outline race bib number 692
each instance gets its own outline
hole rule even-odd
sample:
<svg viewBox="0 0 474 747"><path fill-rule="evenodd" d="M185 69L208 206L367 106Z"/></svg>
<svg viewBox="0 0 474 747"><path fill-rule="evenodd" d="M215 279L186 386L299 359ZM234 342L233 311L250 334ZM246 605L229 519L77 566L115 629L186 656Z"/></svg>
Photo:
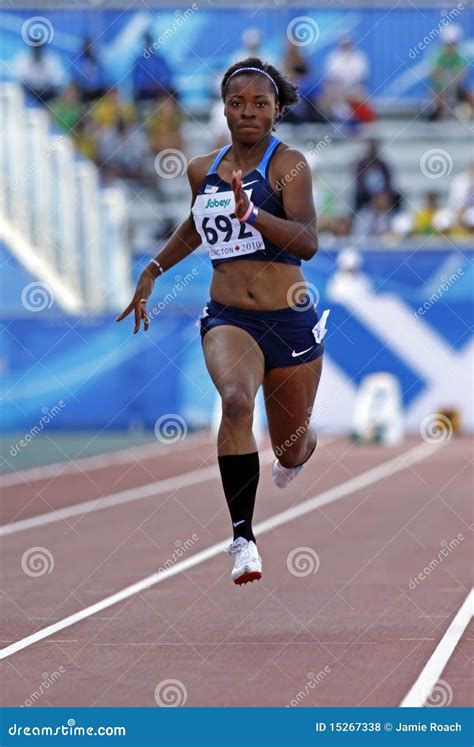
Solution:
<svg viewBox="0 0 474 747"><path fill-rule="evenodd" d="M265 249L262 234L250 224L240 223L234 212L234 196L233 191L219 193L198 195L192 210L196 227L201 237L203 245L207 248L211 259L219 259L233 257L252 253ZM250 199L251 189L247 193Z"/></svg>

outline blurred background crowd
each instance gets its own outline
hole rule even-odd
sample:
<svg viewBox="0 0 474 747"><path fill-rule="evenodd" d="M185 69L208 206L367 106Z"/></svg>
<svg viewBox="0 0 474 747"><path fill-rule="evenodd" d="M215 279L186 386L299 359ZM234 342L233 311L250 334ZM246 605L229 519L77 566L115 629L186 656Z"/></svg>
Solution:
<svg viewBox="0 0 474 747"><path fill-rule="evenodd" d="M248 28L243 32L241 49L229 56L228 64L248 56L258 56L282 69L299 87L301 100L284 113L281 132L303 149L308 156L314 175L314 194L318 210L320 231L330 241L351 237L357 240L369 237L398 240L414 236L451 236L461 239L474 235L474 163L467 160L454 172L443 163L447 176L427 190L414 182L412 195L400 182L390 153L391 137L390 130L377 139L377 125L387 118L369 87L370 71L378 62L360 49L354 34L342 28L333 47L319 61L320 69L315 69L303 47L285 38L286 53L278 60L266 48L264 35L258 28ZM18 53L7 66L10 77L21 83L28 98L45 107L54 125L70 134L78 151L100 168L100 178L106 185L121 179L134 191L146 189L150 200L159 205L180 196L155 159L173 149L189 160L199 147L202 153L230 142L219 94L220 72L209 69L208 100L204 110L197 115L182 104L171 61L167 60L166 45L158 44L151 28L147 30L128 74L129 84L127 96L118 85L112 85L102 59L100 43L86 37L67 70L57 53L47 45L32 46ZM469 59L462 50L463 29L454 22L441 29L439 36L421 56L429 67L424 103L421 110L410 113L406 121L424 125L425 150L429 144L430 126L440 122L473 121L474 95L468 76ZM330 150L323 147L329 136L331 143L357 144L352 161L343 165L350 175L349 186L341 187L336 174L340 164L327 159ZM179 220L178 210L164 211L165 219L157 224L154 239L166 237Z"/></svg>

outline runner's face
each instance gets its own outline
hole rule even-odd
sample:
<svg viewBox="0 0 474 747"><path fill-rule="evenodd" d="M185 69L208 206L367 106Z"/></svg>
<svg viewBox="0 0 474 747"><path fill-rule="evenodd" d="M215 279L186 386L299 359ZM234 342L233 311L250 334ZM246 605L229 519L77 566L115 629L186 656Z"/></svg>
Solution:
<svg viewBox="0 0 474 747"><path fill-rule="evenodd" d="M274 121L278 114L278 107L274 88L272 84L265 76L258 74L254 75L242 74L234 77L227 86L224 111L233 140L245 144L257 143L266 135L271 133Z"/></svg>

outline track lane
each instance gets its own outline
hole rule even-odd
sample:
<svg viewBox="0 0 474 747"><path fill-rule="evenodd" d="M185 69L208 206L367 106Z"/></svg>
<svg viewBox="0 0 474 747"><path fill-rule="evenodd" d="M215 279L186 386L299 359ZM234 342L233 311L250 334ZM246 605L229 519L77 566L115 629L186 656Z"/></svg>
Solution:
<svg viewBox="0 0 474 747"><path fill-rule="evenodd" d="M349 644L353 646L346 656L351 656L351 651L363 651L363 658L355 657L355 661L345 662L345 670L350 664L350 671L373 677L372 686L377 684L377 660L374 656L374 647L381 642L361 633L365 630L356 623L358 616L351 617L350 605L360 613L360 623L377 619L377 615L383 613L377 623L377 633L383 632L387 623L397 629L396 619L407 617L412 622L406 631L398 629L404 636L399 635L392 651L388 642L384 641L384 661L396 668L400 661L400 645L405 652L408 646L415 648L409 661L420 671L427 656L428 641L399 641L400 637L409 638L427 637L426 627L426 612L421 604L421 613L416 607L417 597L410 599L410 594L405 588L400 603L393 602L394 607L387 607L392 601L386 590L387 582L391 589L391 568L400 564L398 551L393 557L388 550L382 553L383 559L388 552L388 566L385 560L379 572L380 577L378 582L370 576L371 563L366 570L361 570L361 578L364 582L360 588L358 577L349 584L349 597L347 589L342 592L340 585L333 588L340 572L345 573L337 559L337 540L345 543L352 567L363 568L363 558L358 558L358 549L374 550L371 542L364 542L364 537L380 536L388 519L393 519L389 510L389 516L380 515L380 501L385 509L393 505L397 507L398 489L387 502L386 486L381 489L379 485L368 491L358 493L317 512L318 523L315 527L315 541L324 543L316 545L322 559L327 548L328 569L332 569L328 584L324 583L322 575L323 563L317 575L309 577L311 581L319 581L315 589L320 610L316 629L318 644L314 640L314 630L309 637L303 628L295 640L288 644L288 630L298 626L298 621L305 623L305 617L301 618L301 609L305 607L309 589L302 586L308 580L292 578L285 566L288 544L282 549L279 545L281 537L288 539L295 531L300 545L307 532L307 519L302 518L280 529L273 530L271 537L263 538L262 542L265 564L264 584L237 591L229 585L227 562L217 558L176 578L147 591L115 608L101 613L101 619L93 618L78 624L67 633L63 630L56 638L74 641L79 638L79 643L58 644L59 650L53 641L37 644L33 658L26 650L14 656L15 667L32 665L32 657L36 662L35 669L44 664L47 651L48 661L63 661L75 651L78 658L71 661L70 679L77 682L84 676L75 667L80 662L81 668L87 660L87 670L90 675L94 669L93 657L97 657L98 667L103 672L104 661L111 663L111 672L107 671L107 687L100 692L103 678L92 677L92 681L101 680L92 688L99 698L98 704L149 704L150 693L143 684L139 687L135 675L139 672L139 679L145 675L146 663L153 664L146 652L156 651L156 656L150 657L160 664L159 670L170 668L174 661L174 672L182 672L182 678L194 692L193 698L202 699L189 705L214 704L224 705L224 692L221 687L228 673L225 666L226 656L223 661L221 655L225 651L240 675L246 676L251 671L256 674L255 666L259 661L262 671L255 677L248 693L236 692L232 704L252 704L244 700L247 696L260 697L258 705L276 705L285 703L275 702L275 686L266 694L265 686L259 691L259 685L278 677L292 682L294 688L302 671L301 652L313 651L318 653L311 660L315 666ZM332 457L326 462L318 461L318 475L314 469L306 474L302 472L298 488L291 486L297 495L309 490L315 481L319 482L327 469L331 472L336 468L345 473L352 468L351 462L352 452L344 457L343 467L337 467L339 459L347 448L338 451L339 444L333 446ZM322 689L323 679L317 686L318 698L324 699L322 693L326 692L328 705L337 705L334 701L339 685L336 677L335 658L331 670L333 684L329 687L329 674L324 677L327 687ZM408 470L402 474L412 479L410 490L414 494L419 488L419 484L425 481L428 489L423 497L428 500L428 518L429 508L431 468L420 475ZM199 661L203 668L201 674L211 667L213 672L204 688L196 690L194 674L188 671L188 658L196 666ZM294 497L284 492L268 495L265 490L258 500L261 508L290 500ZM381 699L381 704L395 704L389 688L388 694L392 699L387 702L387 682L377 688L371 698ZM239 621L244 615L249 613L250 629L245 631L245 624L239 624L239 630L226 639L233 627L232 621ZM441 614L449 617L454 599L448 594L444 594ZM436 523L426 521L426 517L418 526L418 518L413 519L418 534L420 527L432 532ZM411 508L410 494L403 490L402 513ZM442 508L449 522L456 516L437 498L438 511ZM464 499L456 485L456 495L460 497L456 506L456 514L462 509ZM134 681L133 694L124 686L123 675L130 666L130 672L124 675L128 683ZM285 578L284 590L289 584L290 596L287 600L282 589L278 576ZM438 453L438 462L442 464L451 462L445 457L446 449ZM271 662L276 647L285 645L283 651ZM116 572L128 571L123 562L119 562ZM213 621L211 630L217 634L215 638L209 637L209 621ZM163 635L159 645L152 648L148 645L156 640ZM419 544L408 535L408 539L418 552ZM134 558L133 565L137 565L132 548L127 547L128 555ZM354 462L360 465L362 454L359 450ZM380 459L380 450L367 450ZM209 591L209 576L216 585ZM201 505L205 506L206 500L200 491ZM66 698L69 687L64 679ZM450 444L448 449L457 448L458 444ZM279 666L285 673L277 676ZM377 520L375 527L370 524L376 516ZM338 591L343 598L334 596L334 591ZM428 621L440 625L440 619ZM432 635L440 635L436 626ZM306 679L302 678L302 687L306 688ZM454 487L452 482L447 489L449 493ZM456 572L463 572L462 562ZM247 606L253 600L256 612L251 606ZM291 699L291 691L283 689ZM79 597L88 595L84 589ZM427 579L423 584L431 583L433 579ZM194 607L189 612L188 607L194 603ZM453 555L449 562L460 556ZM137 661L144 650L145 656ZM120 676L116 666L119 661ZM268 671L273 674L268 681ZM457 463L453 475L459 469ZM347 694L347 686L341 692ZM442 498L446 499L447 495L442 492ZM97 587L87 584L88 589ZM420 473L420 464L415 472ZM251 644L252 640L262 645ZM309 696L305 695L304 706ZM445 520L443 527L449 527ZM343 686L344 676L339 684ZM421 591L417 587L416 596ZM344 666L344 661L336 666ZM348 704L355 702L349 698ZM355 536L350 535L356 529ZM346 536L349 532L349 544ZM237 633L243 635L243 641ZM400 700L404 693L400 691ZM270 583L273 579L275 587ZM389 687L393 688L393 681Z"/></svg>

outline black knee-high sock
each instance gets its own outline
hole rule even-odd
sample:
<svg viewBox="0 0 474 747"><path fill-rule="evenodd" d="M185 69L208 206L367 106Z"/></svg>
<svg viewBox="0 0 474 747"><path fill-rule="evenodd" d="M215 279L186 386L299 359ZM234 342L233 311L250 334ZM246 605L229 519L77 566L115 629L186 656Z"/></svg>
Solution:
<svg viewBox="0 0 474 747"><path fill-rule="evenodd" d="M224 490L233 525L234 540L240 537L256 542L252 529L252 520L259 477L259 460L258 451L253 453L238 455L227 455L218 457L218 461Z"/></svg>

